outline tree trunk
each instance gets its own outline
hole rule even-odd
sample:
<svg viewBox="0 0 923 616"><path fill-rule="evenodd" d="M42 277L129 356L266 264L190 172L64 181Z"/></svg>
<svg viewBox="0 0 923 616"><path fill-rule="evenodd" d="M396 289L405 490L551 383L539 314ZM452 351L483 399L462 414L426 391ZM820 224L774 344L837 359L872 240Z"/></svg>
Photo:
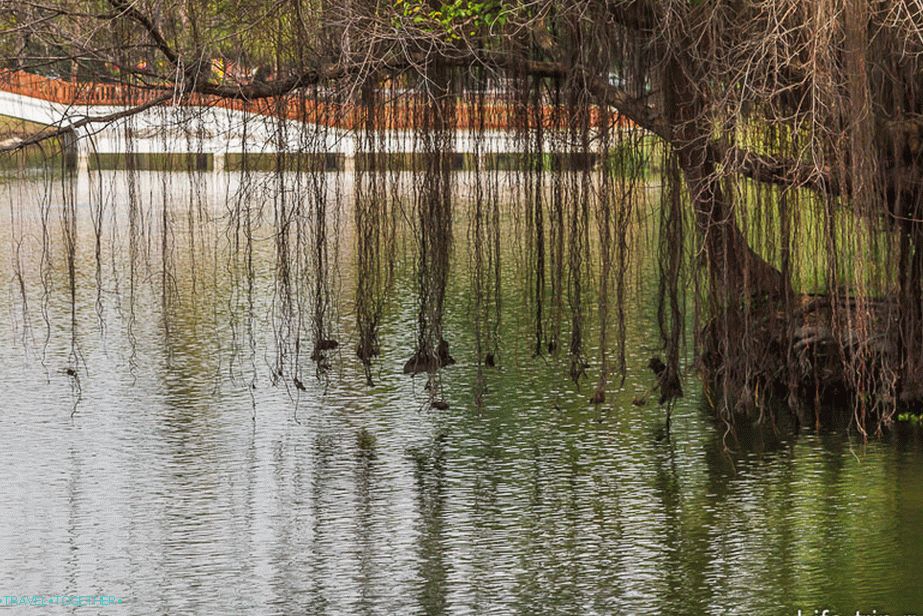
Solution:
<svg viewBox="0 0 923 616"><path fill-rule="evenodd" d="M779 295L783 288L781 273L751 248L736 223L733 207L726 199L716 173L716 162L709 147L713 129L703 113L704 107L690 71L694 71L695 61L689 58L675 60L667 65L663 78L664 105L673 133L672 146L683 174L695 215L696 227L704 242L705 257L713 292L723 288L729 298L739 298L743 295Z"/></svg>
<svg viewBox="0 0 923 616"><path fill-rule="evenodd" d="M677 155L684 177L694 211L697 231L702 235L712 292L723 290L729 300L746 296L780 296L783 289L783 280L781 272L765 260L751 248L736 222L733 207L725 198L715 171L715 165L704 147L697 147L694 143L680 148Z"/></svg>
<svg viewBox="0 0 923 616"><path fill-rule="evenodd" d="M688 58L678 60L667 66L663 78L664 106L672 131L671 150L684 179L693 213L696 231L700 238L704 262L707 272L707 324L701 333L700 366L705 369L707 382L714 387L720 410L752 406L756 399L753 375L761 373L760 363L767 363L768 343L752 326L751 312L754 305L771 308L763 317L774 314L773 304L784 296L783 274L752 249L736 222L734 208L722 189L710 143L714 128L708 120L689 71L694 70L694 61ZM661 379L661 388L665 395L678 373L678 355L668 348L669 362Z"/></svg>

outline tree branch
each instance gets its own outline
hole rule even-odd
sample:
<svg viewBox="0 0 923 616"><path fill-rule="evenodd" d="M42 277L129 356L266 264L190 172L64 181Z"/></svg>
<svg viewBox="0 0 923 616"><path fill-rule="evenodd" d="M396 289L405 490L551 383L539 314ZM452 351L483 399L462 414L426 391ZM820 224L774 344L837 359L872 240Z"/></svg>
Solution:
<svg viewBox="0 0 923 616"><path fill-rule="evenodd" d="M671 140L672 132L665 119L641 98L634 97L624 90L612 85L605 79L590 75L582 75L587 81L591 92L601 104L610 106L639 126L659 136L667 141ZM578 69L567 66L559 62L529 60L502 54L489 54L492 63L508 71L523 73L539 77L550 77L563 79L572 78Z"/></svg>
<svg viewBox="0 0 923 616"><path fill-rule="evenodd" d="M828 170L821 170L814 166L790 159L780 159L756 153L737 146L730 146L714 143L711 147L711 154L717 162L736 170L746 177L761 182L796 188L809 188L825 194L835 195L839 193L837 183L833 181Z"/></svg>
<svg viewBox="0 0 923 616"><path fill-rule="evenodd" d="M123 14L140 24L153 40L156 46L172 65L177 66L179 63L179 56L172 48L150 18L141 12L126 0L108 0L112 6Z"/></svg>

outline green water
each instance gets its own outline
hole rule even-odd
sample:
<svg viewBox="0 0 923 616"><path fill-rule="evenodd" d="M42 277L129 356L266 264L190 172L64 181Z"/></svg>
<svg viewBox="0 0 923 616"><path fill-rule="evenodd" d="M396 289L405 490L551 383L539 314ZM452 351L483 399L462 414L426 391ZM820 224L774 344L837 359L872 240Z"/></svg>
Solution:
<svg viewBox="0 0 923 616"><path fill-rule="evenodd" d="M80 614L797 614L829 609L834 613L923 614L923 586L915 582L923 543L923 448L919 432L904 428L869 444L848 433L782 433L743 425L731 436L713 419L691 373L667 431L664 411L655 404L633 405L653 384L645 363L659 348L649 228L639 227L628 303L627 374L599 408L588 404L596 371L593 327L588 338L591 379L576 386L567 379L567 358L532 358L531 327L515 219L505 237L502 340L499 368L487 371L484 408L473 405L476 376L468 254L461 228L447 303L446 332L458 364L442 371L441 386L450 409L432 410L423 377L406 377L400 369L413 349L416 310L410 252L399 251L398 278L384 313L382 347L371 388L353 354L351 235L345 213L333 241L332 285L344 298L333 311L339 348L329 373L317 378L307 356L300 363L304 392L292 386L291 375L273 380L279 322L271 234L255 234L255 277L250 294L227 242L227 205L206 176L142 174L141 191L149 234L139 241L133 297L127 272L124 177L107 172L93 186L106 204L98 291L91 201L85 185L78 190L78 237L73 322L57 190L43 207L41 181L4 183L0 269L7 273L8 288L0 297L1 434L0 595L107 594L124 599L119 606L78 608ZM166 306L159 289L164 261L159 253L163 203L174 227L168 264L176 289ZM272 179L265 178L251 198L271 211ZM42 211L50 232L42 251ZM79 387L64 369L78 365ZM193 210L196 234L185 224Z"/></svg>

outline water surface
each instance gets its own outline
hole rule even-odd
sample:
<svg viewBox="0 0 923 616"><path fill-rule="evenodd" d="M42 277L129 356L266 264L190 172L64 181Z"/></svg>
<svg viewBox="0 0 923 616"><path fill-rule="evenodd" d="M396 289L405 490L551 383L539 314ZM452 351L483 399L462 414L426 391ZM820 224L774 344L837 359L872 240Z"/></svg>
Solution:
<svg viewBox="0 0 923 616"><path fill-rule="evenodd" d="M227 206L209 179L144 174L139 191L147 234L136 242L134 286L128 270L124 177L111 172L91 187L104 197L103 265L97 273L91 201L85 185L77 192L77 242L72 305L62 221L67 208L57 186L46 199L41 178L6 181L0 260L8 285L0 300L5 326L0 329L0 480L0 595L106 594L125 598L119 607L70 609L75 613L186 614L793 614L827 608L843 613L923 613L923 587L915 579L923 541L923 452L919 435L907 430L867 444L847 433L787 435L742 427L735 440L710 416L692 377L666 431L663 409L631 403L652 385L644 364L659 348L653 292L639 265L629 309L627 378L598 409L587 404L592 384L570 384L563 359L532 359L524 295L511 254L505 284L504 350L498 371L488 371L484 408L475 408L470 278L459 274L449 290L447 329L458 364L443 371L442 384L449 410L430 409L424 378L400 373L413 345L414 293L406 255L385 318L381 356L370 388L352 352L350 234L345 214L331 252L341 255L332 282L344 298L336 307L336 334L343 342L329 373L317 377L307 356L299 363L305 392L293 387L290 374L274 380L279 295L272 281L272 237L257 234L252 292L228 257ZM160 255L164 203L173 225L167 262ZM166 304L157 284L169 270L176 292ZM250 205L271 208L258 190ZM453 265L464 272L464 247Z"/></svg>

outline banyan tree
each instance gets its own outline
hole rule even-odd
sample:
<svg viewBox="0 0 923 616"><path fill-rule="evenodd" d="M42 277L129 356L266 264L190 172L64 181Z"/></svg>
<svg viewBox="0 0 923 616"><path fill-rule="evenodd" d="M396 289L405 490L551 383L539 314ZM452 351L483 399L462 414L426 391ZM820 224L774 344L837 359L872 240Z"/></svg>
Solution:
<svg viewBox="0 0 923 616"><path fill-rule="evenodd" d="M915 0L278 0L54 0L42 3L2 0L0 41L6 70L58 75L79 83L118 83L135 97L120 117L159 105L203 104L269 108L280 118L299 117L316 132L344 126L359 133L352 204L358 272L355 303L358 336L349 355L370 369L379 351L382 302L392 285L397 226L409 219L414 249L418 307L415 348L407 350L406 373L438 373L456 354L442 320L453 238L462 232L470 241L478 370L503 361L496 325L500 318L501 200L511 202L524 223L525 269L521 278L530 299L534 353L567 356L567 378L593 380L592 402L602 402L610 383L624 373L626 264L631 260L631 220L650 179L629 161L639 157L657 180L658 296L663 359L651 360L664 404L682 393L683 359L691 356L717 413L724 418L789 413L800 423L818 423L823 408L845 409L862 431L887 425L898 409L923 403L923 5ZM317 194L308 204L277 202L277 286L310 285L310 302L278 308L289 318L303 308L312 318L313 360L336 346L324 321L335 289L325 282L331 232L325 164L295 164ZM500 189L496 178L501 166L488 149L498 130L520 146L510 171L515 190ZM473 213L460 229L454 188L460 165L473 177ZM408 181L387 151L398 132L410 141L410 190L396 198L396 184ZM65 133L53 127L4 146L15 150ZM320 141L305 138L297 154L319 154ZM598 334L599 357L588 356L587 331ZM307 254L312 280L289 265ZM294 164L281 152L274 167L283 175ZM463 139L474 154L461 164L456 154ZM294 245L284 241L292 225L305 227ZM83 119L87 127L115 120L111 115ZM600 323L588 329L589 300ZM280 351L279 376L289 366Z"/></svg>

